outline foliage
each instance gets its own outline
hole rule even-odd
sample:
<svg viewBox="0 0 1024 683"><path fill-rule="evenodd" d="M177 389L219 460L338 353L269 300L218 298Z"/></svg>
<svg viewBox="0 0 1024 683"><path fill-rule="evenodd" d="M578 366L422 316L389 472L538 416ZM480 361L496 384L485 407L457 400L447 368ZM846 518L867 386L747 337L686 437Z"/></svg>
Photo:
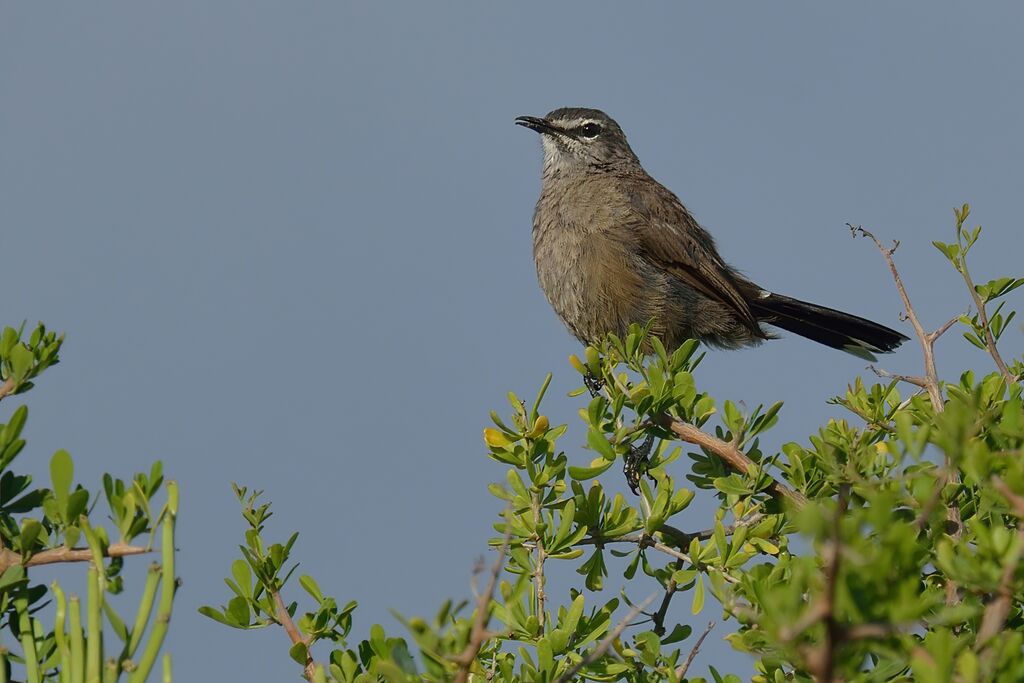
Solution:
<svg viewBox="0 0 1024 683"><path fill-rule="evenodd" d="M169 621L176 582L174 575L174 524L178 506L176 483L164 481L161 463L127 481L104 475L102 491L92 493L74 480L74 460L66 450L58 450L50 460L50 488L34 486L31 476L16 473L11 466L27 444L22 436L28 416L27 406L19 405L0 428L0 628L9 630L14 640L0 646L0 680L9 681L16 666L28 683L47 681L118 681L124 675L134 683L146 681L158 658ZM23 340L24 329L5 328L0 335L0 400L30 391L37 376L58 362L63 339L40 324ZM123 566L125 557L149 552L157 529L161 535L162 564L152 563L132 623L121 617L105 596L124 591ZM56 580L48 586L34 582L35 566L65 562L86 562L87 598L67 594ZM111 529L96 523L95 506L104 498ZM52 626L45 624L40 611L52 601L55 606ZM155 497L166 488L166 504L157 509ZM170 681L170 659L164 656L164 681ZM146 546L131 545L133 540L149 536Z"/></svg>
<svg viewBox="0 0 1024 683"><path fill-rule="evenodd" d="M312 606L294 623L299 607L282 599L292 572L287 563L296 536L276 545L262 539L269 506L244 489L236 489L249 529L227 583L233 594L226 606L201 611L234 628L284 625L292 640L291 654L310 681L654 681L703 680L688 673L703 638L670 616L672 598L685 599L693 615L714 611L732 628L727 640L756 659L756 681L1024 681L1024 415L1021 393L1024 359L1004 362L997 346L1013 317L1003 298L1024 280L1003 277L975 286L965 260L981 230L965 228L968 206L956 211L956 242L936 245L967 284L977 312L959 318L968 341L988 353L998 370L984 376L965 370L956 381L941 383L930 360L935 342L950 326L924 334L892 262L893 251L880 245L926 353L924 376L894 376L879 370L882 382L855 381L832 402L850 414L830 421L807 439L767 450L761 439L779 422L781 403L744 412L736 403L716 400L699 389L694 375L702 356L692 341L669 353L641 327L621 339L612 336L570 362L593 390L579 411L592 457L578 463L559 448L567 425L554 423L541 409L550 376L529 405L510 393L511 413L483 431L488 455L505 468L503 481L489 487L505 507L490 543L498 558L474 602L444 603L432 619L402 618L408 636L390 636L374 625L369 638L350 644L354 601L341 608L310 576L299 577ZM635 499L605 488L615 462L642 454L650 436L657 439ZM718 503L706 529L685 532L677 526L697 494ZM580 578L567 597L547 594L547 573L554 562L571 564ZM628 584L620 599L596 599L614 567ZM739 681L719 662L709 668L715 681ZM325 660L317 661L312 648L325 639L332 643Z"/></svg>

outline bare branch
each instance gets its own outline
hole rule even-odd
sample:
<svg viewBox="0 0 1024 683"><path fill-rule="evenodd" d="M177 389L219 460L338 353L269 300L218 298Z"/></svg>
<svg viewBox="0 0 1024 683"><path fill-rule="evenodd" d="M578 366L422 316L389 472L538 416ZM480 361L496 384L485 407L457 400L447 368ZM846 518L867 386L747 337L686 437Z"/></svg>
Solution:
<svg viewBox="0 0 1024 683"><path fill-rule="evenodd" d="M714 627L716 622L709 622L706 628L693 647L684 663L675 670L676 678L682 680L699 651L704 641Z"/></svg>
<svg viewBox="0 0 1024 683"><path fill-rule="evenodd" d="M928 340L933 344L960 319L961 315L957 315L949 320L940 327L930 334L928 336ZM963 315L968 315L970 312L970 306L967 310Z"/></svg>
<svg viewBox="0 0 1024 683"><path fill-rule="evenodd" d="M677 419L666 413L652 417L653 421L659 426L673 433L683 441L701 446L716 455L732 469L742 474L755 474L762 470L760 466L734 446L700 430L696 427ZM774 479L767 489L773 496L787 499L797 507L803 507L808 502L806 497L800 492L790 488Z"/></svg>
<svg viewBox="0 0 1024 683"><path fill-rule="evenodd" d="M888 266L904 306L905 312L908 319L913 327L920 344L924 358L925 368L925 385L919 385L927 389L934 408L938 413L943 410L944 404L940 389L933 351L934 341L924 329L912 305L902 279L895 265L892 255L900 243L895 241L892 248L886 249L874 235L862 227L847 224L854 233L859 233L868 238L873 242L882 254Z"/></svg>
<svg viewBox="0 0 1024 683"><path fill-rule="evenodd" d="M87 548L59 548L41 551L30 556L28 560L24 561L20 553L7 549L0 550L0 575L11 566L20 565L27 567L58 563L87 562L93 559L92 549ZM152 551L146 548L122 543L114 543L107 547L105 557L122 557L147 553Z"/></svg>
<svg viewBox="0 0 1024 683"><path fill-rule="evenodd" d="M926 377L899 374L895 374L871 364L868 366L877 377L888 379L893 379L914 385L927 390L929 385Z"/></svg>
<svg viewBox="0 0 1024 683"><path fill-rule="evenodd" d="M653 593L640 603L633 607L623 620L618 623L613 630L600 641L593 651L587 654L581 661L568 672L557 679L556 683L570 683L581 670L601 657L628 626L630 621L643 612L656 598L657 593Z"/></svg>
<svg viewBox="0 0 1024 683"><path fill-rule="evenodd" d="M914 384L926 390L934 411L939 414L944 411L945 405L937 372L934 354L934 346L938 338L952 325L953 321L948 322L931 334L926 333L912 305L901 277L895 265L892 255L898 245L896 241L891 249L886 249L873 234L862 227L848 224L854 235L858 232L871 240L882 254L887 264L904 306L905 312L913 327L922 351L925 369L924 378L905 376L892 376L898 379ZM957 539L961 534L962 518L959 506L954 503L947 508L947 520L954 528L952 536ZM958 599L956 582L947 579L946 586L946 602L951 605L956 603ZM948 481L956 483L960 481L958 471L952 467L952 461L947 453L945 460ZM876 369L876 375L881 373ZM976 294L972 288L972 294Z"/></svg>
<svg viewBox="0 0 1024 683"><path fill-rule="evenodd" d="M491 568L487 588L478 596L475 616L467 646L454 660L458 665L458 670L455 677L455 683L465 683L468 679L470 668L488 635L487 628L490 617L490 604L499 575L500 576L508 549L511 535L511 525L506 523L506 530L502 546L498 556Z"/></svg>

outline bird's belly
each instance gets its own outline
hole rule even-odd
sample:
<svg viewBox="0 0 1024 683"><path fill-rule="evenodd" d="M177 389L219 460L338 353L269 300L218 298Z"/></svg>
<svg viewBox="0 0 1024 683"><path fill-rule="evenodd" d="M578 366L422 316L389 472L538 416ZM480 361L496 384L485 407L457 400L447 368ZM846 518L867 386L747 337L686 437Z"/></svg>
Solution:
<svg viewBox="0 0 1024 683"><path fill-rule="evenodd" d="M594 234L561 233L549 240L542 234L536 238L534 251L539 282L546 297L558 315L574 335L584 343L593 343L608 333L624 335L631 323L645 324L653 318L659 317L665 285L658 281L658 274L651 272L622 245Z"/></svg>

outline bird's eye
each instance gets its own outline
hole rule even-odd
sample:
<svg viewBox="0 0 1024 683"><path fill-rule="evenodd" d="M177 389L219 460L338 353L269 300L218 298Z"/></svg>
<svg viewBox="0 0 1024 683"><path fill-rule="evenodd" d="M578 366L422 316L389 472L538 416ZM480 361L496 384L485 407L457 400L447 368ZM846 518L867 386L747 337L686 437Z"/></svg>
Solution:
<svg viewBox="0 0 1024 683"><path fill-rule="evenodd" d="M601 126L596 123L588 122L583 125L579 128L579 132L582 137L590 139L596 138L602 132Z"/></svg>

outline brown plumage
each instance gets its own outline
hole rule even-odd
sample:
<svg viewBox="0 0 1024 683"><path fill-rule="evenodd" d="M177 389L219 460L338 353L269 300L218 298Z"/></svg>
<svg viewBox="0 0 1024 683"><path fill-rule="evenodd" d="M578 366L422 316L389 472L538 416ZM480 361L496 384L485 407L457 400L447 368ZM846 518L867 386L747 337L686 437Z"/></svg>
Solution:
<svg viewBox="0 0 1024 683"><path fill-rule="evenodd" d="M745 278L720 257L710 234L701 227L675 195L645 172L617 123L599 110L567 108L553 111L543 118L519 117L515 122L541 133L544 153L543 186L534 216L534 256L541 287L555 311L577 338L588 344L611 332L622 335L631 323L653 322L653 332L671 351L689 337L723 348L746 347L774 337L761 326L767 323L862 357L873 358L873 353L892 351L908 337L869 320L766 291Z"/></svg>

